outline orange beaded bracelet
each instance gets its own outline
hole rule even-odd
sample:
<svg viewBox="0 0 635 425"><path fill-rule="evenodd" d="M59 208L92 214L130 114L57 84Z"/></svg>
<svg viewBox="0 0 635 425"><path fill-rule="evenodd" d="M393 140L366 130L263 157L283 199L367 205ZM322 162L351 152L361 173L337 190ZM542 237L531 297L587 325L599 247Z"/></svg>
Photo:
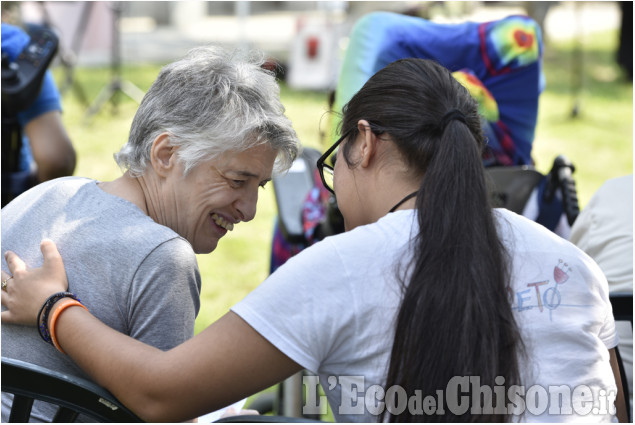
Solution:
<svg viewBox="0 0 635 425"><path fill-rule="evenodd" d="M80 306L88 311L86 307L78 301L70 298L66 298L57 306L51 317L49 327L51 339L53 344L62 354L66 354L62 349L58 343L55 334L55 325L57 320L59 316L63 311L69 307L74 306Z"/></svg>

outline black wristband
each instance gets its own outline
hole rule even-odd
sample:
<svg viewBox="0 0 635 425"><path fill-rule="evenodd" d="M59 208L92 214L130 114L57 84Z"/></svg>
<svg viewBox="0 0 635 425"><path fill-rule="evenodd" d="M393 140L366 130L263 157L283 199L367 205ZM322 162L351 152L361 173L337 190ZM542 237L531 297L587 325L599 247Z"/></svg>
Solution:
<svg viewBox="0 0 635 425"><path fill-rule="evenodd" d="M44 303L41 308L37 316L38 320L38 330L40 335L44 341L53 345L53 344L48 327L48 319L52 308L54 304L58 301L63 298L71 298L80 301L78 297L74 294L70 292L60 292L50 296Z"/></svg>

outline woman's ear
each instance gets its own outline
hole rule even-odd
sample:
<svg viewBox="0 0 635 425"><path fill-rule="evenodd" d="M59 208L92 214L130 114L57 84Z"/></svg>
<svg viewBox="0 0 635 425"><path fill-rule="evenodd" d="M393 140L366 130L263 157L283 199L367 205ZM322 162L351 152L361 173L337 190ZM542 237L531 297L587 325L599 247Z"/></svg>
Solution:
<svg viewBox="0 0 635 425"><path fill-rule="evenodd" d="M358 129L361 136L359 147L358 146L361 161L360 161L359 165L364 168L368 167L376 153L378 140L376 134L371 131L370 124L365 120L358 120Z"/></svg>
<svg viewBox="0 0 635 425"><path fill-rule="evenodd" d="M151 164L156 174L162 177L166 176L174 166L176 159L176 150L177 148L170 143L170 137L168 133L161 133L154 141L151 148Z"/></svg>

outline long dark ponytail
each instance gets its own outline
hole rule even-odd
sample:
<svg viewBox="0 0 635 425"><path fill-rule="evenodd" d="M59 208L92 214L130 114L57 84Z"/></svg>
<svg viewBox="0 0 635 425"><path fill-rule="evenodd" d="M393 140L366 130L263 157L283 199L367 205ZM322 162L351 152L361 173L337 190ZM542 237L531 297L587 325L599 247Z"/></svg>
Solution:
<svg viewBox="0 0 635 425"><path fill-rule="evenodd" d="M372 77L344 108L341 127L354 130L359 119L366 119L376 134L388 134L416 176L423 176L416 200L420 230L415 242L410 278L403 284L403 299L396 321L395 336L385 388L399 384L409 396L419 391L421 397L432 396L437 400L437 390L445 391L453 377L478 377L480 386L520 385L519 362L522 344L506 291L508 271L505 250L497 235L481 159L483 139L476 102L445 68L429 60L405 59L392 63ZM393 421L475 421L494 422L507 421L509 417L504 410L475 415L470 406L465 412L454 410L446 398L445 405L436 409L433 415L415 416L409 408L398 414L385 410L383 419ZM351 144L347 143L343 146L345 159Z"/></svg>

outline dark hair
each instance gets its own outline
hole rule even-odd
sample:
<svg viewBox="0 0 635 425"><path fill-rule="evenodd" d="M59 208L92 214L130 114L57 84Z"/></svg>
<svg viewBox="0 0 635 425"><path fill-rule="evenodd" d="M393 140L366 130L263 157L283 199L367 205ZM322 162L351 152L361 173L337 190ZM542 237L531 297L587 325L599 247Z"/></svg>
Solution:
<svg viewBox="0 0 635 425"><path fill-rule="evenodd" d="M396 329L386 386L401 385L409 396L420 390L424 398L446 388L452 377L480 376L480 385L494 386L501 383L500 375L507 385L520 385L519 356L523 351L520 335L507 295L507 256L496 230L481 158L483 136L476 102L464 87L454 79L449 71L433 61L420 59L403 59L389 65L374 75L344 108L341 129L352 129L351 141L357 134L357 123L361 118L368 121L374 134L388 134L416 176L423 176L416 198L419 227L408 282L403 282L403 298L396 322ZM470 408L464 415L456 416L448 409L446 400L445 415L414 416L407 409L399 415L384 411L390 421L475 421L496 422L509 420L507 414L471 415ZM345 143L342 148L345 160L351 165L348 156L352 143Z"/></svg>

